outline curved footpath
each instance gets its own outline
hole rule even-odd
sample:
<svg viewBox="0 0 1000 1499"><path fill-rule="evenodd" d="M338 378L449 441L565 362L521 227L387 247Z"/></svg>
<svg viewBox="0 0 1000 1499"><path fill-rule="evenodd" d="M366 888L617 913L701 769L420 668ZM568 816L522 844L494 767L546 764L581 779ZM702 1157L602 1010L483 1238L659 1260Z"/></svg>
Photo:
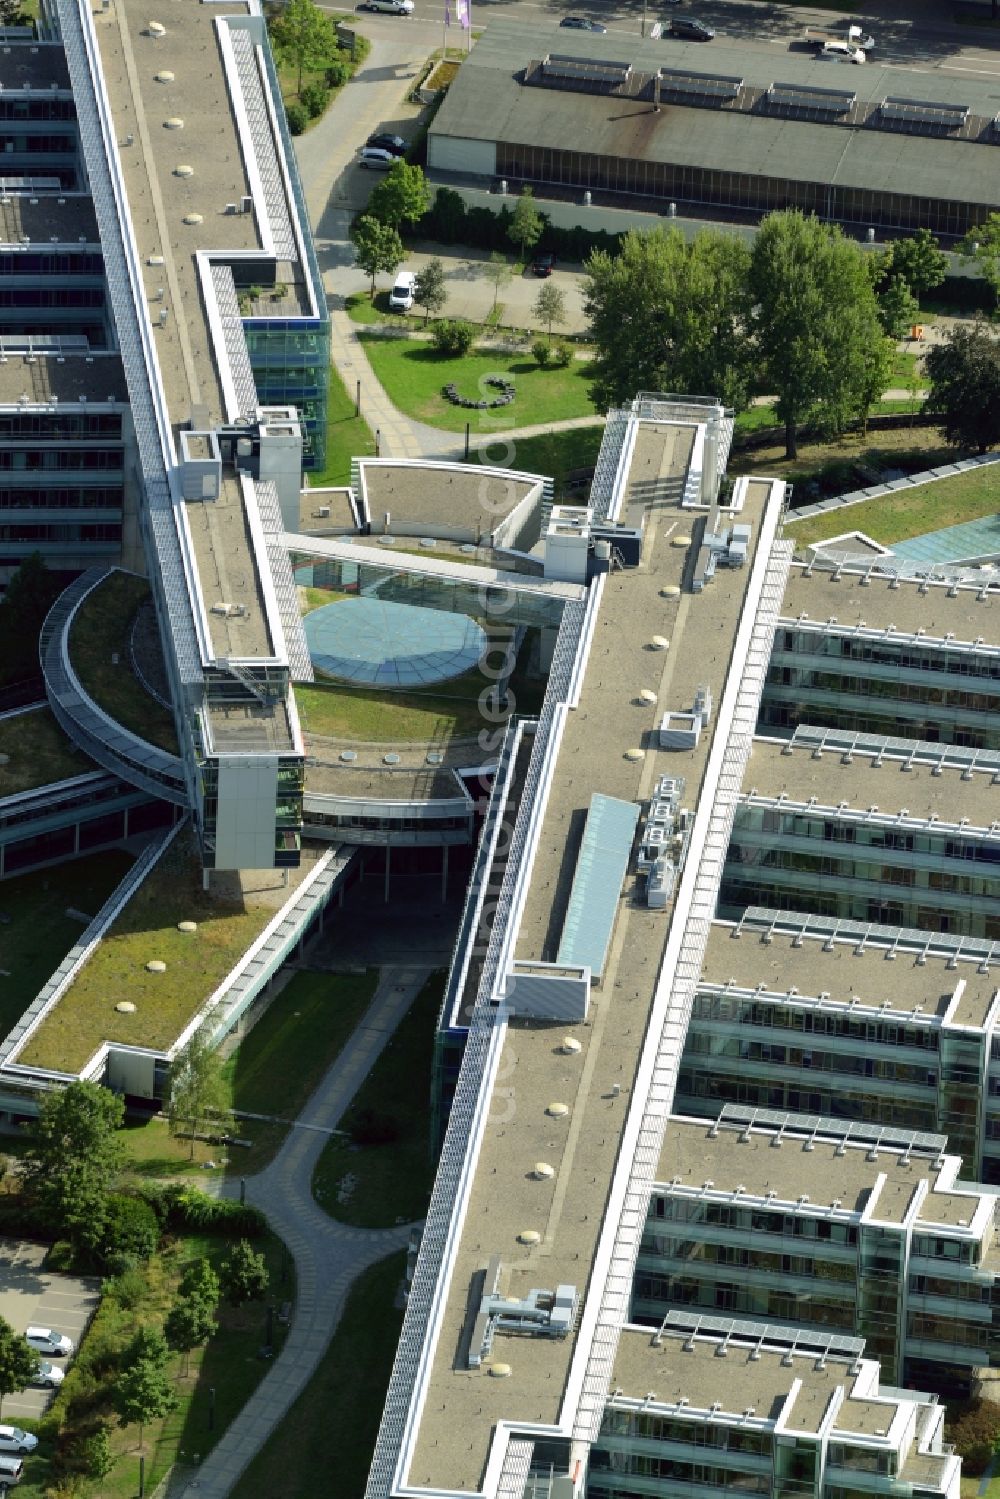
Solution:
<svg viewBox="0 0 1000 1499"><path fill-rule="evenodd" d="M246 1179L246 1199L262 1210L293 1256L296 1272L296 1299L289 1333L273 1366L200 1468L182 1482L168 1483L159 1490L189 1499L222 1499L234 1492L240 1476L283 1419L322 1359L341 1316L351 1283L367 1267L408 1244L410 1224L380 1231L351 1228L330 1218L312 1198L312 1173L324 1145L432 970L412 966L383 967L372 1002L352 1036L307 1103L278 1154L264 1171ZM237 1182L226 1182L226 1195L237 1195Z"/></svg>

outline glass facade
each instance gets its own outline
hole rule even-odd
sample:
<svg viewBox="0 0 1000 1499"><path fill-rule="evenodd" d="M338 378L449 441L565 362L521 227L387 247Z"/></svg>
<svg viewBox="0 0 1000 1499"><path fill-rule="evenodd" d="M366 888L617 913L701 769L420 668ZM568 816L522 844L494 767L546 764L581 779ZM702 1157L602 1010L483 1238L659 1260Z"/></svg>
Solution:
<svg viewBox="0 0 1000 1499"><path fill-rule="evenodd" d="M246 342L260 405L294 405L298 411L303 433L303 469L320 470L325 466L330 354L330 319L325 318L248 318L243 321Z"/></svg>

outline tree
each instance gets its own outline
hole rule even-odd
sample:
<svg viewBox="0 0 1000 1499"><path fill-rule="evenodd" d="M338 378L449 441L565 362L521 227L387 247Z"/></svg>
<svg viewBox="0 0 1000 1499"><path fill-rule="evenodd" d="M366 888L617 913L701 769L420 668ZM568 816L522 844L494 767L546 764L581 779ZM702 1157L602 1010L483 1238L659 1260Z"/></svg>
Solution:
<svg viewBox="0 0 1000 1499"><path fill-rule="evenodd" d="M11 26L17 24L21 14L21 0L0 0L0 26Z"/></svg>
<svg viewBox="0 0 1000 1499"><path fill-rule="evenodd" d="M168 1111L171 1130L176 1134L184 1123L189 1124L191 1131L191 1159L194 1154L195 1136L211 1114L220 1112L228 1106L229 1094L223 1078L221 1058L209 1045L207 1036L203 1029L198 1029L177 1057L172 1065Z"/></svg>
<svg viewBox="0 0 1000 1499"><path fill-rule="evenodd" d="M775 394L778 415L785 428L786 455L791 459L797 456L797 428L809 418L828 431L839 432L864 404L875 362L872 347L883 339L875 295L860 246L844 237L840 229L793 209L769 215L761 225L751 251L749 282L753 343L762 391Z"/></svg>
<svg viewBox="0 0 1000 1499"><path fill-rule="evenodd" d="M333 61L338 51L336 32L332 19L311 0L288 0L283 8L269 23L268 28L272 49L278 62L296 69L296 93L301 95L303 73L322 70Z"/></svg>
<svg viewBox="0 0 1000 1499"><path fill-rule="evenodd" d="M993 212L989 215L985 223L969 231L958 248L965 262L975 262L983 279L990 285L996 298L1000 299L1000 213Z"/></svg>
<svg viewBox="0 0 1000 1499"><path fill-rule="evenodd" d="M595 250L586 263L585 304L597 353L590 371L598 404L607 408L630 400L639 389L716 395L728 405L742 408L748 399L750 365L748 356L746 283L749 251L740 239L712 230L701 232L689 245L678 229L627 232L617 255Z"/></svg>
<svg viewBox="0 0 1000 1499"><path fill-rule="evenodd" d="M106 1426L102 1424L81 1443L81 1459L87 1476L98 1482L108 1476L114 1467L115 1459L111 1446L110 1435Z"/></svg>
<svg viewBox="0 0 1000 1499"><path fill-rule="evenodd" d="M431 332L431 339L435 351L444 357L456 358L464 356L470 349L475 337L475 328L462 318L436 321Z"/></svg>
<svg viewBox="0 0 1000 1499"><path fill-rule="evenodd" d="M487 278L491 281L494 287L493 310L495 311L501 288L509 284L512 278L512 269L505 255L495 250L490 256L486 271Z"/></svg>
<svg viewBox="0 0 1000 1499"><path fill-rule="evenodd" d="M417 275L414 294L414 301L425 309L425 327L431 314L436 315L444 310L447 300L444 266L439 258L432 258Z"/></svg>
<svg viewBox="0 0 1000 1499"><path fill-rule="evenodd" d="M251 1300L261 1300L268 1290L269 1275L263 1254L255 1251L247 1240L239 1240L222 1267L222 1283L229 1301L235 1306Z"/></svg>
<svg viewBox="0 0 1000 1499"><path fill-rule="evenodd" d="M380 273L393 274L404 259L404 247L396 230L367 214L356 220L349 231L355 248L355 257L359 268L371 276L370 296L374 300L376 275Z"/></svg>
<svg viewBox="0 0 1000 1499"><path fill-rule="evenodd" d="M894 242L891 252L891 273L901 276L919 303L920 299L943 282L947 269L947 257L941 250L937 240L927 229L923 228L916 231L913 235Z"/></svg>
<svg viewBox="0 0 1000 1499"><path fill-rule="evenodd" d="M24 1390L37 1375L39 1364L38 1355L28 1344L24 1336L17 1333L4 1319L0 1317L0 1412L4 1396Z"/></svg>
<svg viewBox="0 0 1000 1499"><path fill-rule="evenodd" d="M529 251L536 245L543 231L544 223L542 216L538 209L530 187L524 187L519 195L508 232L510 240L517 246L522 260L526 260Z"/></svg>
<svg viewBox="0 0 1000 1499"><path fill-rule="evenodd" d="M881 339L873 338L864 344L861 354L861 364L859 370L857 415L860 421L863 435L867 435L868 419L872 409L878 403L891 381L895 358L895 341L890 337L884 335Z"/></svg>
<svg viewBox="0 0 1000 1499"><path fill-rule="evenodd" d="M28 1146L20 1166L25 1193L43 1223L57 1235L66 1237L79 1246L99 1243L104 1230L110 1193L125 1155L118 1133L124 1116L124 1102L108 1090L92 1082L77 1082L44 1097L39 1115L28 1127Z"/></svg>
<svg viewBox="0 0 1000 1499"><path fill-rule="evenodd" d="M221 1286L219 1278L211 1264L207 1260L201 1259L192 1263L183 1274L179 1286L179 1293L182 1297L200 1302L214 1311L218 1305L221 1294Z"/></svg>
<svg viewBox="0 0 1000 1499"><path fill-rule="evenodd" d="M122 1426L138 1423L140 1430L140 1451L143 1445L143 1427L149 1421L165 1416L177 1407L178 1401L166 1371L168 1352L166 1341L159 1329L143 1329L130 1346L112 1393L113 1405Z"/></svg>
<svg viewBox="0 0 1000 1499"><path fill-rule="evenodd" d="M945 436L949 442L972 447L982 454L1000 441L1000 343L980 317L973 324L956 324L944 343L928 350L924 365L929 384L928 410L940 417Z"/></svg>
<svg viewBox="0 0 1000 1499"><path fill-rule="evenodd" d="M907 336L919 316L919 304L912 292L909 283L902 274L892 274L878 298L880 320L885 331L892 339L899 340Z"/></svg>
<svg viewBox="0 0 1000 1499"><path fill-rule="evenodd" d="M398 231L402 223L416 222L429 210L431 200L429 188L422 167L398 158L371 194L367 206L367 215Z"/></svg>
<svg viewBox="0 0 1000 1499"><path fill-rule="evenodd" d="M215 1308L206 1302L195 1297L181 1296L173 1305L165 1320L164 1331L169 1348L185 1355L184 1375L188 1375L190 1362L190 1351L207 1342L216 1328Z"/></svg>
<svg viewBox="0 0 1000 1499"><path fill-rule="evenodd" d="M553 324L563 325L566 321L566 311L565 296L561 289L547 281L539 290L534 306L535 315L546 324L548 340L551 342Z"/></svg>

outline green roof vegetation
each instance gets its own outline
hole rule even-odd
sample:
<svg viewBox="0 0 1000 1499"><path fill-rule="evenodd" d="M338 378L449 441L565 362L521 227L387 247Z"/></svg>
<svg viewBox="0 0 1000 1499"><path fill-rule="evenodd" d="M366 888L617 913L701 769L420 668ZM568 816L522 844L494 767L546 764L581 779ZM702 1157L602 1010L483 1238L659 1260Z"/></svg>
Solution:
<svg viewBox="0 0 1000 1499"><path fill-rule="evenodd" d="M832 510L819 515L786 520L785 534L799 546L828 539L858 529L884 546L1000 511L1000 465L987 465L961 474Z"/></svg>
<svg viewBox="0 0 1000 1499"><path fill-rule="evenodd" d="M141 606L150 598L150 586L144 578L117 570L87 597L76 614L70 636L71 663L85 690L110 717L136 735L173 754L179 753L172 713L148 693L130 665L130 644L132 625Z"/></svg>
<svg viewBox="0 0 1000 1499"><path fill-rule="evenodd" d="M0 976L0 1034L6 1036L58 965L82 935L87 924L83 917L93 918L135 862L123 851L114 850L95 854L48 869L5 880L0 886L0 942L6 974Z"/></svg>
<svg viewBox="0 0 1000 1499"><path fill-rule="evenodd" d="M48 707L0 721L0 756L8 757L0 766L0 796L7 796L94 771L97 767L65 736Z"/></svg>
<svg viewBox="0 0 1000 1499"><path fill-rule="evenodd" d="M18 1060L28 1065L76 1073L105 1040L166 1050L279 908L267 898L249 902L226 883L226 894L202 890L201 864L193 833L185 828L153 868L69 988L19 1054ZM160 960L167 964L165 973L148 973L146 965L149 960ZM199 925L196 933L180 933L176 924L191 919ZM114 1006L123 999L135 1003L135 1013L118 1013Z"/></svg>

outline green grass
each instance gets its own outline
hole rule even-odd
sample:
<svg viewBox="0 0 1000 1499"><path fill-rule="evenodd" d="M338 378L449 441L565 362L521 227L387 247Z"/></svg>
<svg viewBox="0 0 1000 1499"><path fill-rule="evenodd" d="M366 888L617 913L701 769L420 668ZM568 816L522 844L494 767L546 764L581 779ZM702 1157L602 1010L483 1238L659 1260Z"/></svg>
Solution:
<svg viewBox="0 0 1000 1499"><path fill-rule="evenodd" d="M463 432L467 421L472 423L473 432L491 432L588 415L596 411L587 378L589 363L576 357L566 369L541 369L525 355L475 351L461 358L441 358L426 340L389 338L363 331L360 336L372 368L394 405L409 416L445 430ZM479 399L481 379L488 375L513 376L517 392L514 404L492 411L470 411L450 405L441 393L443 385L453 381L461 393Z"/></svg>
<svg viewBox="0 0 1000 1499"><path fill-rule="evenodd" d="M77 1072L104 1039L161 1049L169 1046L275 912L271 907L224 901L202 890L201 864L193 834L184 830L153 869L55 1008L33 1035L19 1059L31 1065ZM153 957L167 962L166 974L147 973L145 963ZM115 1004L125 998L137 1005L135 1014L116 1013ZM199 923L195 934L179 933L177 922L190 919Z"/></svg>
<svg viewBox="0 0 1000 1499"><path fill-rule="evenodd" d="M222 1067L233 1109L294 1120L359 1023L370 1002L377 981L374 974L351 975L298 971L293 975ZM238 1146L226 1147L195 1141L172 1136L163 1117L155 1117L147 1121L127 1124L123 1134L131 1173L140 1178L167 1178L191 1172L204 1176L204 1162L211 1159L233 1176L248 1175L266 1166L288 1134L288 1125L259 1120L240 1119L233 1126L233 1134L252 1142L249 1148Z"/></svg>
<svg viewBox="0 0 1000 1499"><path fill-rule="evenodd" d="M76 749L62 731L48 707L0 721L0 754L9 757L8 762L0 765L0 796L6 796L93 771L96 767L88 758Z"/></svg>
<svg viewBox="0 0 1000 1499"><path fill-rule="evenodd" d="M119 1356L140 1327L161 1323L173 1300L180 1277L189 1264L205 1258L218 1268L231 1246L222 1236L189 1236L169 1241L143 1268L143 1290L135 1305L127 1309L105 1295L77 1356L46 1417L40 1423L43 1433L38 1456L28 1459L19 1499L50 1499L57 1481L50 1454L100 1421L107 1423L117 1464L107 1478L72 1491L91 1499L136 1499L138 1473L139 1427L120 1428L111 1411L110 1391ZM221 1303L218 1330L205 1349L194 1352L186 1375L182 1356L174 1356L169 1367L179 1399L178 1409L166 1418L145 1425L146 1493L151 1494L173 1462L209 1453L270 1367L256 1355L264 1339L266 1311L261 1302L237 1309ZM272 1299L282 1302L294 1298L294 1270L281 1242L270 1234L255 1244L265 1255L271 1273ZM215 1389L215 1431L208 1431L209 1389ZM283 1329L275 1327L276 1339L284 1338Z"/></svg>
<svg viewBox="0 0 1000 1499"><path fill-rule="evenodd" d="M405 1271L405 1254L398 1253L372 1266L359 1277L349 1294L340 1323L311 1381L239 1481L239 1499L301 1499L324 1490L323 1476L335 1471L336 1499L362 1499L402 1322L402 1312L394 1306L396 1292Z"/></svg>
<svg viewBox="0 0 1000 1499"><path fill-rule="evenodd" d="M173 715L147 692L131 669L129 651L132 624L140 607L151 595L146 579L117 570L89 595L77 613L70 635L70 655L73 666L85 690L112 718L138 736L174 754L178 751Z"/></svg>
<svg viewBox="0 0 1000 1499"><path fill-rule="evenodd" d="M374 456L375 450L374 436L364 417L356 417L354 397L349 395L337 370L331 365L327 417L325 466L321 471L309 472L308 479L312 487L349 484L352 457Z"/></svg>
<svg viewBox="0 0 1000 1499"><path fill-rule="evenodd" d="M9 971L7 976L0 975L0 1034L5 1036L85 929L84 922L65 915L68 908L77 908L93 917L123 878L134 860L122 851L107 851L49 869L6 880L0 886L0 918L10 918L0 926L0 966Z"/></svg>
<svg viewBox="0 0 1000 1499"><path fill-rule="evenodd" d="M916 353L906 350L895 350L890 386L898 388L908 388L916 376L919 385L922 381L918 370L918 359Z"/></svg>
<svg viewBox="0 0 1000 1499"><path fill-rule="evenodd" d="M430 1149L430 1097L435 1025L442 997L445 974L439 973L429 978L357 1093L341 1124L348 1132L369 1114L391 1123L393 1138L381 1144L356 1147L339 1137L331 1137L317 1163L313 1179L313 1195L330 1215L358 1227L379 1228L424 1217L433 1179L433 1165ZM348 1202L337 1202L338 1184L348 1171L358 1179Z"/></svg>
<svg viewBox="0 0 1000 1499"><path fill-rule="evenodd" d="M568 429L516 439L509 445L500 433L493 445L482 439L479 446L473 442L471 449L476 461L487 466L498 461L505 467L552 476L558 492L565 486L568 476L575 471L594 466L604 433L604 422L598 422L593 425Z"/></svg>
<svg viewBox="0 0 1000 1499"><path fill-rule="evenodd" d="M877 497L849 507L786 523L786 534L800 546L858 529L885 545L1000 511L1000 465L990 465L961 475L926 484L888 496Z"/></svg>

